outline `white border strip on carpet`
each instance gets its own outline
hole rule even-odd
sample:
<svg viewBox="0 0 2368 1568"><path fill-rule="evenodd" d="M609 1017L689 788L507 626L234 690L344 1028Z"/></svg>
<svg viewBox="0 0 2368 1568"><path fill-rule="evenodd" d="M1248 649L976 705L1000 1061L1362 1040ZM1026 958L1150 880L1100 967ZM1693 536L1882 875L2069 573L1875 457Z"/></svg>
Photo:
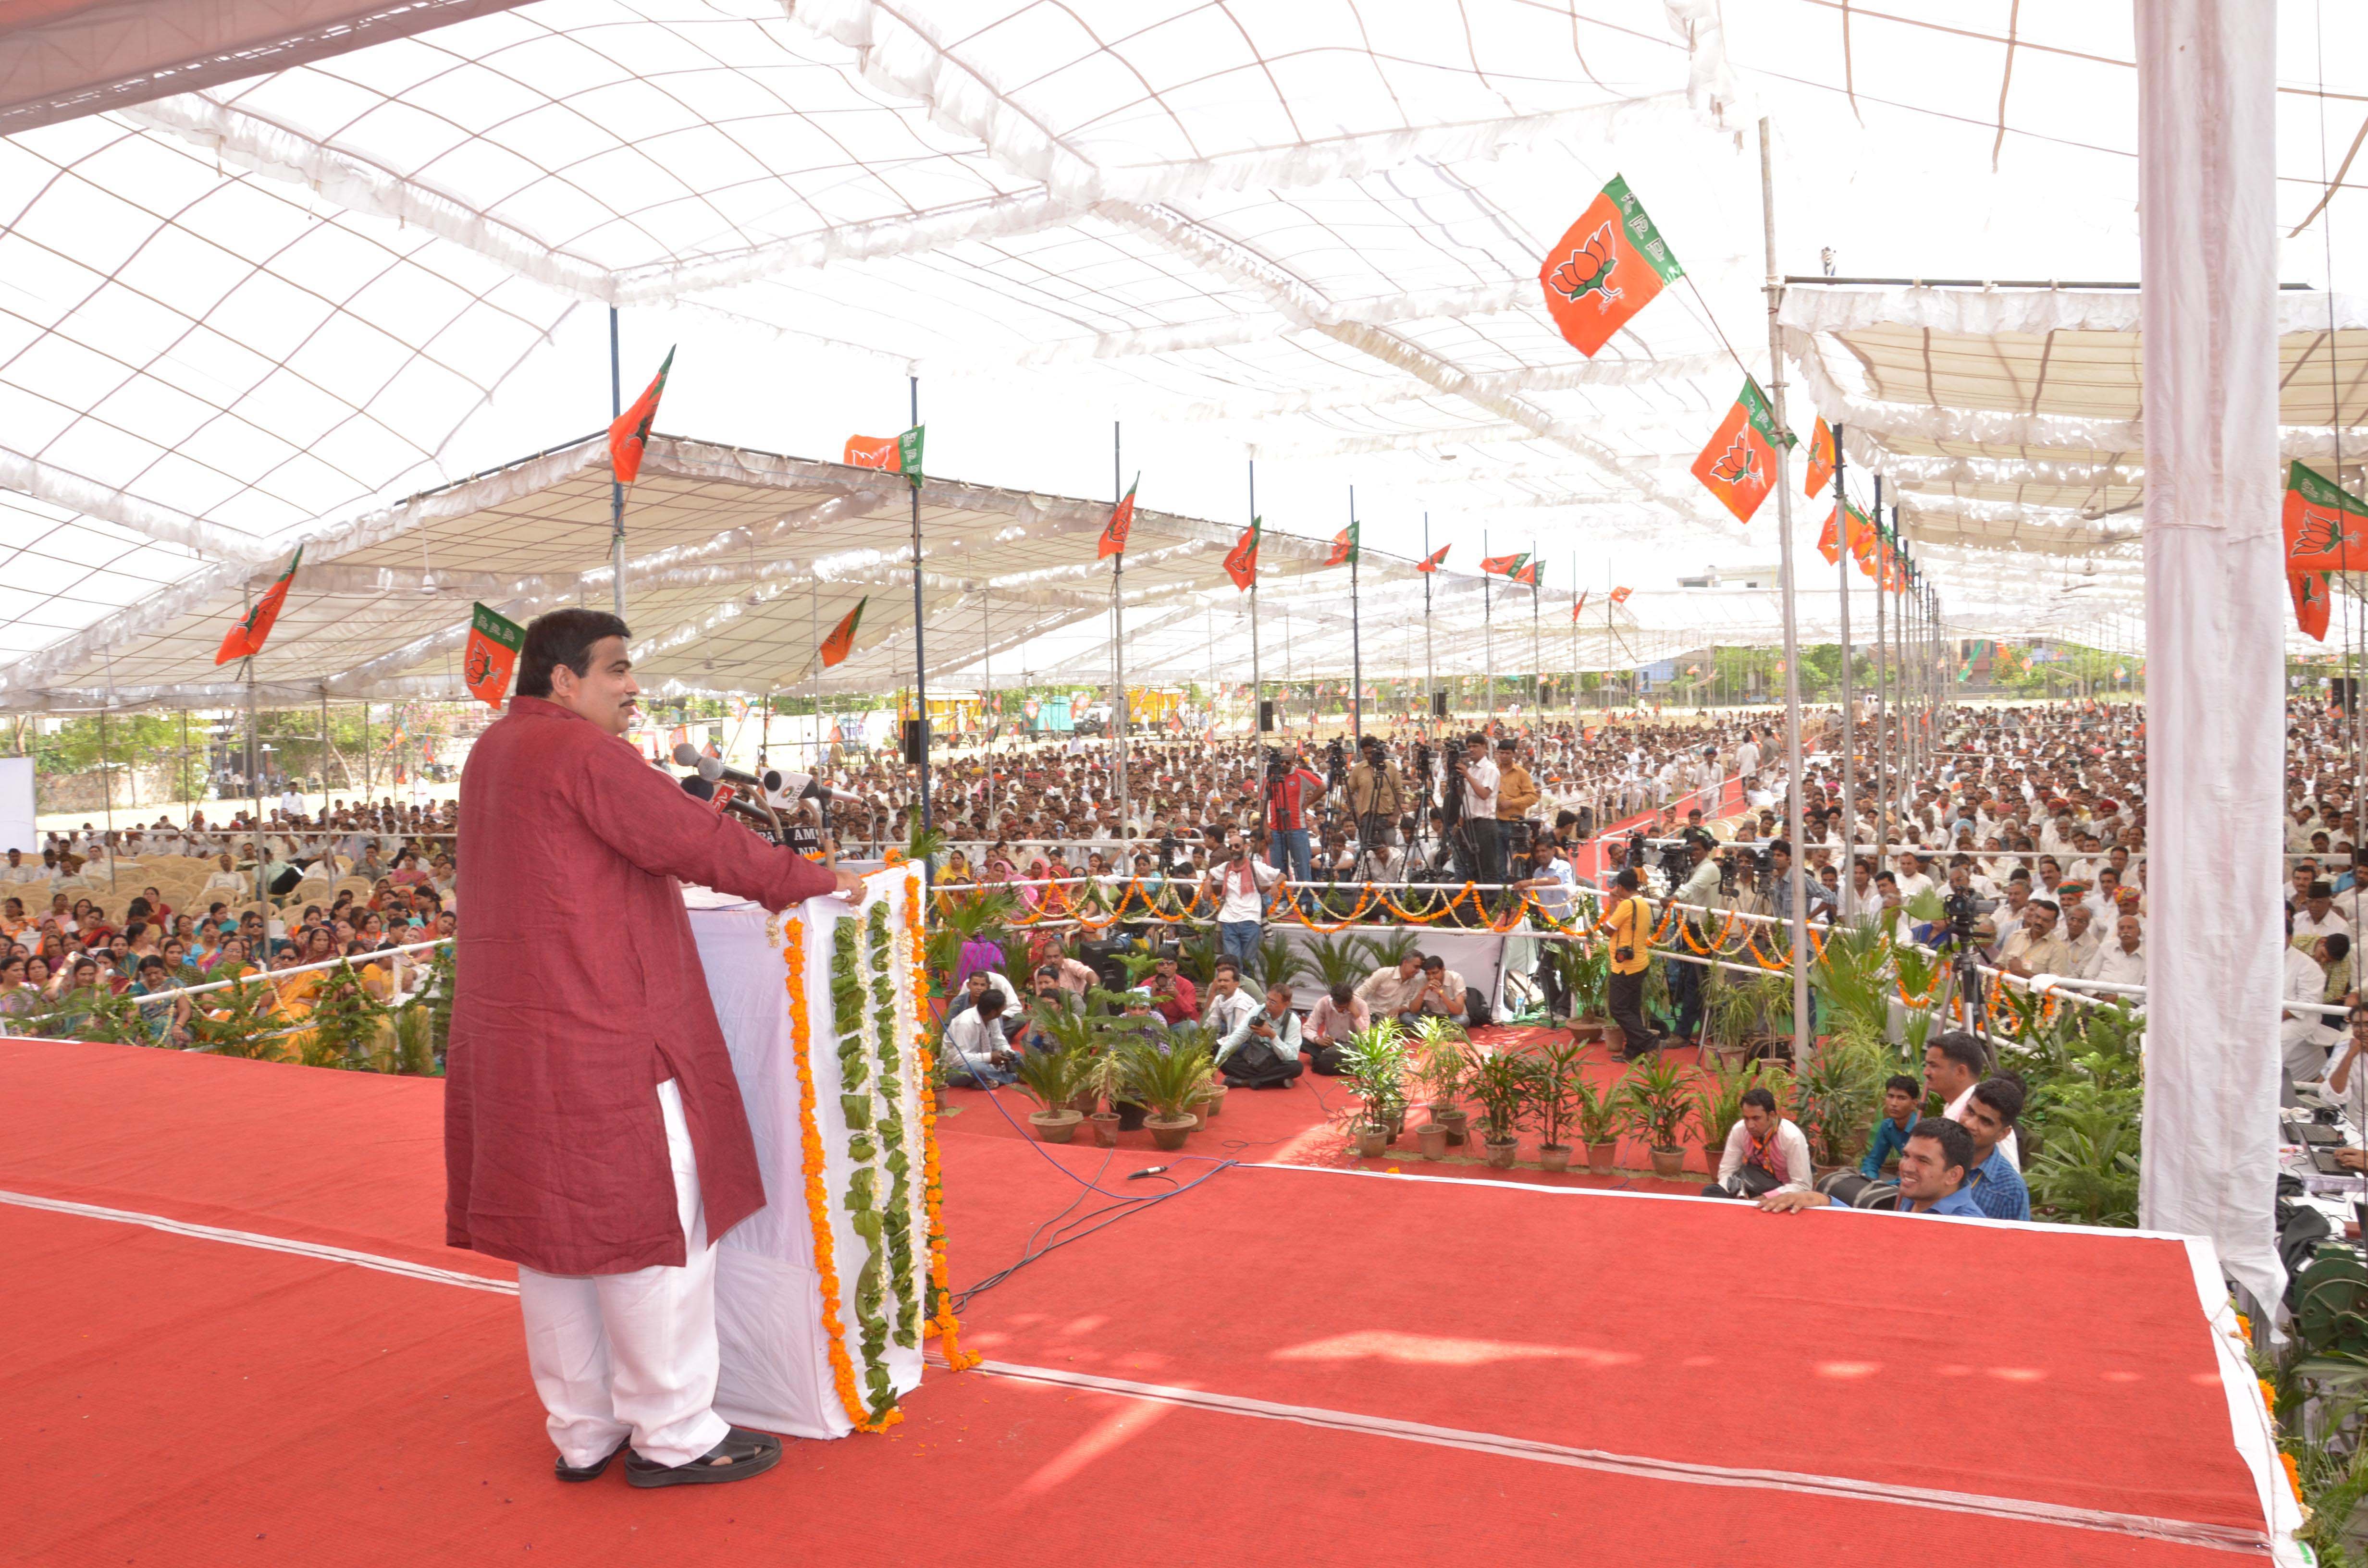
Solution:
<svg viewBox="0 0 2368 1568"><path fill-rule="evenodd" d="M518 1288L515 1282L329 1245L173 1220L165 1217L0 1190L0 1202L49 1211L142 1226L169 1233L348 1264L414 1279L515 1296Z"/></svg>
<svg viewBox="0 0 2368 1568"><path fill-rule="evenodd" d="M1368 1434L1600 1471L1685 1483L1770 1490L1861 1502L1884 1503L2113 1533L2258 1554L2270 1548L2269 1539L2257 1529L2081 1508L2068 1506L1789 1471L1715 1466L1622 1454L1320 1408L1291 1405L1225 1394L989 1360L973 1369L996 1376L1122 1395L1237 1415L1290 1422L1326 1429Z"/></svg>
<svg viewBox="0 0 2368 1568"><path fill-rule="evenodd" d="M1621 1454L1315 1407L1287 1405L1234 1395L985 1360L974 1369L996 1376L1112 1393L1228 1414L1408 1440L1577 1468L1683 1483L1753 1488L1984 1516L2259 1553L2272 1545L2260 1530L1798 1472L1715 1466ZM172 1234L342 1263L415 1279L516 1296L517 1283L329 1245L168 1219L165 1217L0 1190L0 1201L39 1210L142 1226Z"/></svg>

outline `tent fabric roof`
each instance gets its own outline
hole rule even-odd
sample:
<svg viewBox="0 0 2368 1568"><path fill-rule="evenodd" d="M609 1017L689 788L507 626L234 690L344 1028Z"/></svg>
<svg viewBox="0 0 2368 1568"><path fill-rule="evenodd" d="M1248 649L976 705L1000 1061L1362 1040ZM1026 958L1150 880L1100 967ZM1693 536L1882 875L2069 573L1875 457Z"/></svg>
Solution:
<svg viewBox="0 0 2368 1568"><path fill-rule="evenodd" d="M1748 368L1766 381L1756 119L1776 124L1775 199L1790 271L1833 249L1851 269L2115 278L2135 269L2135 54L2125 9L2078 6L1983 16L1954 6L1651 0L1360 6L1346 0L1217 8L1183 0L541 0L398 36L360 28L339 53L311 28L334 0L214 0L204 19L256 42L254 74L188 74L0 140L0 661L15 695L134 667L137 687L211 686L182 655L91 636L197 624L305 540L308 563L535 575L598 572L569 523L478 517L485 550L405 501L568 438L607 414L608 306L623 310L629 378L673 340L685 355L663 419L729 450L829 450L924 373L940 466L1028 493L1099 488L1073 433L1121 415L1155 465L1145 498L1237 529L1238 463L1255 456L1269 521L1305 519L1356 483L1371 545L1412 554L1418 517L1462 541L1487 528L1644 597L1678 568L1767 549L1765 517L1743 529L1686 472ZM2001 635L2072 626L1985 561L2128 574L2135 525L2135 298L2119 291L1792 289L1784 322L1800 392L1888 465L1959 630ZM2280 221L2356 232L2362 178L2344 158L2368 66L2368 14L2290 4L2280 93ZM1613 173L1631 180L1688 274L1589 361L1554 331L1536 282L1541 256ZM2324 349L2290 340L2290 447L2315 452L2360 415L2357 378L2324 397ZM362 613L317 650L321 680L429 679L398 657L416 631L392 610L375 640ZM777 582L690 584L677 574L641 598L687 626ZM2348 250L2334 249L2339 358L2359 365ZM18 103L113 80L91 53ZM2325 295L2289 301L2294 335L2322 330ZM781 676L786 642L742 673ZM1823 508L1795 505L1804 546Z"/></svg>

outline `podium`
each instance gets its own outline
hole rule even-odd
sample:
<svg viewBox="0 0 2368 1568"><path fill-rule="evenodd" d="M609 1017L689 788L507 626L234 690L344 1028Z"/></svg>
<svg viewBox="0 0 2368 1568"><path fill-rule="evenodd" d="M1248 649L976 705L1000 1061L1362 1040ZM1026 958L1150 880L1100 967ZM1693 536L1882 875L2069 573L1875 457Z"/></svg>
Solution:
<svg viewBox="0 0 2368 1568"><path fill-rule="evenodd" d="M768 1203L718 1241L716 1313L722 1358L715 1411L734 1425L818 1439L892 1424L895 1402L921 1381L923 1337L943 1298L931 1283L934 1154L921 1022L915 997L916 931L906 924L922 896L916 871L894 866L865 877L870 896L858 910L835 898L815 899L782 915L700 889L685 889L689 919L755 1141Z"/></svg>

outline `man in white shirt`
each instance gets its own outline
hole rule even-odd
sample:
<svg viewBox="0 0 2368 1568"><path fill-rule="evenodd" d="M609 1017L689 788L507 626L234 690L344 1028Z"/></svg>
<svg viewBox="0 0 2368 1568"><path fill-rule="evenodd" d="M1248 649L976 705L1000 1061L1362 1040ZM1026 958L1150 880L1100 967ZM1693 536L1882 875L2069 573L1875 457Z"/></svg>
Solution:
<svg viewBox="0 0 2368 1568"><path fill-rule="evenodd" d="M2062 972L2078 975L2089 960L2102 946L2101 933L2094 927L2092 907L2080 899L2069 899L2063 903L2062 914L2064 925L2062 938L2070 957L2071 966Z"/></svg>
<svg viewBox="0 0 2368 1568"><path fill-rule="evenodd" d="M2100 944L2079 971L2081 978L2114 983L2142 985L2146 983L2145 957L2142 948L2142 926L2136 915L2123 915L2116 919L2115 940Z"/></svg>
<svg viewBox="0 0 2368 1568"><path fill-rule="evenodd" d="M2324 1012L2316 1006L2289 1007L2283 1013L2281 1041L2283 1062L2294 1082L2317 1081L2325 1074L2328 1049L2339 1041L2339 1031L2329 1025L2336 1015ZM2318 938L2309 950L2291 947L2285 952L2282 998L2288 1003L2318 1004L2324 1000L2327 964L2349 956L2351 938L2340 932Z"/></svg>
<svg viewBox="0 0 2368 1568"><path fill-rule="evenodd" d="M1243 1028L1259 1012L1259 1001L1242 986L1240 967L1232 960L1221 959L1214 967L1208 1005L1201 1022L1213 1040L1223 1041Z"/></svg>
<svg viewBox="0 0 2368 1568"><path fill-rule="evenodd" d="M1810 1190L1815 1169L1804 1134L1795 1122L1780 1115L1773 1093L1761 1085L1744 1091L1740 1118L1727 1135L1715 1182L1702 1188L1701 1197L1755 1199L1780 1192Z"/></svg>
<svg viewBox="0 0 2368 1568"><path fill-rule="evenodd" d="M2305 949L2320 937L2339 932L2351 937L2350 923L2340 910L2335 907L2332 883L2316 880L2308 884L2302 907L2295 912L2292 930L2292 945Z"/></svg>
<svg viewBox="0 0 2368 1568"><path fill-rule="evenodd" d="M1500 833L1496 820L1499 771L1490 757L1486 737L1475 732L1467 738L1467 749L1455 769L1462 793L1463 817L1457 832L1464 850L1458 858L1470 880L1488 885L1504 882Z"/></svg>
<svg viewBox="0 0 2368 1568"><path fill-rule="evenodd" d="M11 847L6 852L6 867L0 870L0 883L21 885L48 881L48 873L40 862L27 863L21 849Z"/></svg>
<svg viewBox="0 0 2368 1568"><path fill-rule="evenodd" d="M988 1087L1015 1082L1014 1060L999 1026L1006 1006L1002 992L989 988L977 997L975 1005L956 1014L945 1028L944 1044L951 1057L948 1063L948 1081L962 1086Z"/></svg>
<svg viewBox="0 0 2368 1568"><path fill-rule="evenodd" d="M1736 770L1748 790L1756 784L1760 760L1761 751L1752 731L1748 728L1736 754Z"/></svg>
<svg viewBox="0 0 2368 1568"><path fill-rule="evenodd" d="M1943 1119L1956 1120L1971 1099L1974 1088L1989 1072L1987 1051L1975 1036L1964 1030L1947 1030L1930 1038L1926 1050L1925 1078L1928 1089L1944 1099ZM2005 1149L2008 1161L2021 1170L2019 1141L2010 1130L1999 1146Z"/></svg>
<svg viewBox="0 0 2368 1568"><path fill-rule="evenodd" d="M1231 858L1211 872L1208 890L1220 897L1217 918L1222 953L1246 966L1256 959L1261 937L1265 892L1281 880L1282 871L1256 860L1247 836L1234 846Z"/></svg>

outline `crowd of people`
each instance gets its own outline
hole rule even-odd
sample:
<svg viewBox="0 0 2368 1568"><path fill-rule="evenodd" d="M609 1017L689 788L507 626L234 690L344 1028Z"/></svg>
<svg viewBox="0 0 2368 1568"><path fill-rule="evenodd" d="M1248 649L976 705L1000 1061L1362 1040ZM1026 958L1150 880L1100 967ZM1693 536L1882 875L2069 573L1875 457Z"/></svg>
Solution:
<svg viewBox="0 0 2368 1568"><path fill-rule="evenodd" d="M296 971L344 959L363 968L366 983L383 993L393 983L393 966L381 955L453 935L456 922L450 819L412 806L332 801L317 814L285 802L258 824L243 812L213 824L200 808L178 826L166 818L114 831L89 824L51 834L38 857L12 848L0 865L0 1029L73 1035L87 1026L106 997L131 997L153 1039L186 1044L193 1019L207 1006L182 994L191 986ZM201 882L186 874L167 880L196 891L175 903L155 879L173 861L210 867ZM300 973L276 989L293 1017L313 983Z"/></svg>

